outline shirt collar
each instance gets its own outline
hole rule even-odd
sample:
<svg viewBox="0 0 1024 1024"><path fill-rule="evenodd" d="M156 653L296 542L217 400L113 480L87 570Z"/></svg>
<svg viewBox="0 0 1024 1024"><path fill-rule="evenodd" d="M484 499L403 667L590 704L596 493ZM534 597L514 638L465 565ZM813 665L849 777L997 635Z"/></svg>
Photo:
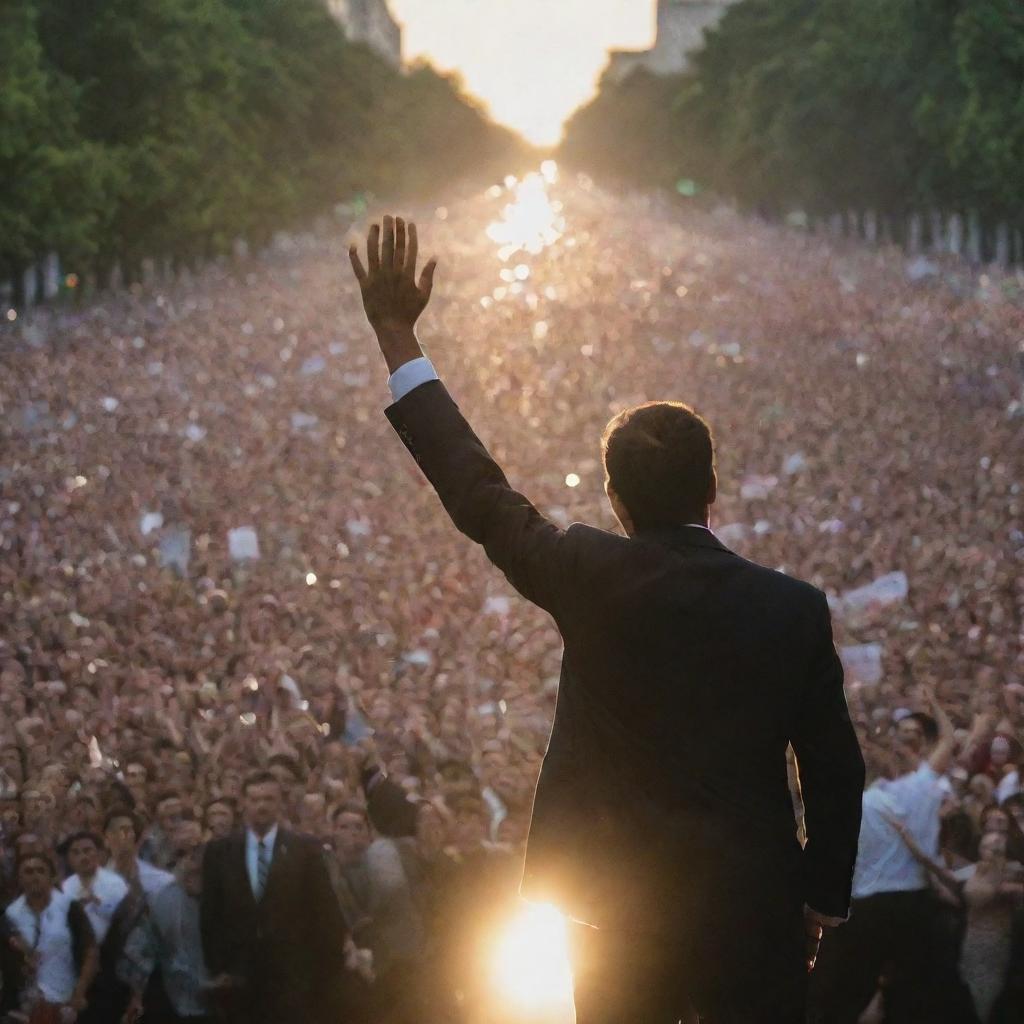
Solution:
<svg viewBox="0 0 1024 1024"><path fill-rule="evenodd" d="M267 832L262 838L267 844L272 851L275 845L278 829L276 822ZM260 837L250 828L246 828L247 840L247 844L252 848L257 848L260 842Z"/></svg>

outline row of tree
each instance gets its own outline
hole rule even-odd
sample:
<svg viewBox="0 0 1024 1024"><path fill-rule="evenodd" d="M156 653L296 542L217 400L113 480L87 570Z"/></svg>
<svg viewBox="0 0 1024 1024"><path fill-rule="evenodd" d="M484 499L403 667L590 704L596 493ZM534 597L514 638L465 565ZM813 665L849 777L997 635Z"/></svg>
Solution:
<svg viewBox="0 0 1024 1024"><path fill-rule="evenodd" d="M771 216L799 208L812 215L869 208L897 224L916 209L972 210L986 222L1024 223L1024 6L1017 0L747 0L729 9L685 74L660 78L640 69L619 83L606 76L595 100L568 123L562 155L568 160L625 181L671 186L686 178Z"/></svg>
<svg viewBox="0 0 1024 1024"><path fill-rule="evenodd" d="M146 257L192 262L227 251L238 236L256 244L365 189L391 196L412 195L486 164L506 163L523 154L519 138L492 123L463 93L458 82L421 65L404 75L367 47L350 43L321 0L35 0L4 0L0 33L0 281L13 280L50 250L59 252L66 268L104 275L116 262L130 278Z"/></svg>

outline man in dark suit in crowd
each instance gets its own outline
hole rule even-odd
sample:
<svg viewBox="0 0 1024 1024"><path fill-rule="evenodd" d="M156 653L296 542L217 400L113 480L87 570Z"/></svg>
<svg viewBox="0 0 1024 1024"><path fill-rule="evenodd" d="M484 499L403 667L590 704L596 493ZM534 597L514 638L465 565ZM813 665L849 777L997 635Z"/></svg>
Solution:
<svg viewBox="0 0 1024 1024"><path fill-rule="evenodd" d="M329 1021L337 1010L344 969L345 924L331 885L320 845L314 839L287 831L280 823L282 796L280 782L267 771L251 775L243 786L244 830L209 843L204 854L200 922L204 957L218 1002L226 1019L234 1024L271 1024Z"/></svg>
<svg viewBox="0 0 1024 1024"><path fill-rule="evenodd" d="M394 402L385 412L461 532L476 541L522 595L551 614L565 642L554 724L536 793L521 893L528 899L556 903L571 919L578 1024L669 1024L697 1010L707 1022L795 1024L804 1020L807 976L822 932L848 916L865 769L847 707L825 594L808 584L748 561L728 550L707 526L717 486L710 429L691 408L675 402L650 403L619 413L602 436L607 495L626 536L575 523L563 531L512 488L420 350L413 325L429 300L436 261L430 260L416 282L416 227L388 217L370 228L365 269L354 245L349 252L366 313L387 363ZM787 746L796 752L805 808L807 846L798 843L787 777Z"/></svg>

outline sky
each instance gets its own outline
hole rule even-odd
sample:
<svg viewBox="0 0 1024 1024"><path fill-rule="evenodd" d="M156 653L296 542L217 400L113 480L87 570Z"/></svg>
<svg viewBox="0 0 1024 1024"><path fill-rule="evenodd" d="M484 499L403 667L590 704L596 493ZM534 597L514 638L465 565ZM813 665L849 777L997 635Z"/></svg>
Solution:
<svg viewBox="0 0 1024 1024"><path fill-rule="evenodd" d="M610 49L643 49L654 45L656 0L388 0L390 9L403 28L403 57L407 62L423 55L442 71L459 70L469 91L484 101L494 119L515 129L535 144L556 144L566 117L592 95Z"/></svg>

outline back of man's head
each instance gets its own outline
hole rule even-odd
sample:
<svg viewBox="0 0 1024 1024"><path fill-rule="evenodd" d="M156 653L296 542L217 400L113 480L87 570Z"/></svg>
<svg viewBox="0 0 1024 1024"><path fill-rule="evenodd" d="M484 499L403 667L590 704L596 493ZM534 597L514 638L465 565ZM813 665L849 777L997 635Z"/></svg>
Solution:
<svg viewBox="0 0 1024 1024"><path fill-rule="evenodd" d="M602 457L609 484L628 511L636 529L667 527L700 520L713 497L714 448L709 424L690 407L680 402L659 401L646 403L621 411L607 424L601 439Z"/></svg>

